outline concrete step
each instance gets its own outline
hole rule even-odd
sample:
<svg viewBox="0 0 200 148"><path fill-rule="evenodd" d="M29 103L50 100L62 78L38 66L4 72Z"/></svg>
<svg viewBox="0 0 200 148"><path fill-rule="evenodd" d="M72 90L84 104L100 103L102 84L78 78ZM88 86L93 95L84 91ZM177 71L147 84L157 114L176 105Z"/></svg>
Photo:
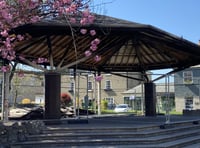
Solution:
<svg viewBox="0 0 200 148"><path fill-rule="evenodd" d="M192 120L187 122L171 123L172 124L152 125L145 126L133 127L128 125L125 127L124 125L123 127L117 126L110 126L112 127L106 126L105 127L99 126L85 126L87 127L80 125L82 126L76 127L78 126L72 127L71 127L65 124L61 126L47 126L47 128L43 130L43 133L53 133L51 132L66 133L66 132L69 133L69 132L76 133L85 133L89 132L89 133L93 132L94 133L98 133L103 131L108 132L122 132L126 131L131 132L139 132L151 130L155 130L154 131L162 128L163 129L167 129L172 128L176 130L178 130L174 128L174 127L187 128L187 124L188 126L195 125L200 125L198 124L193 124Z"/></svg>
<svg viewBox="0 0 200 148"><path fill-rule="evenodd" d="M82 141L78 143L76 142L78 141L72 141L76 144L71 143L73 142L65 141L61 140L52 142L48 142L48 144L45 144L45 140L44 142L36 143L26 142L26 144L20 145L12 145L11 148L34 148L38 147L43 148L53 148L57 147L62 148L90 148L88 147L97 148L130 148L128 147L135 148L183 148L189 145L191 148L195 148L191 146L193 145L193 144L197 146L197 142L199 142L200 140L199 134L198 136L190 137L185 138L174 141L167 142L161 143L154 143L150 144L146 143L132 143L132 140L126 139L122 141L116 140L118 139L114 140L110 141L111 140L105 140L104 143L101 143L100 140L93 140L88 143L83 143L86 141Z"/></svg>
<svg viewBox="0 0 200 148"><path fill-rule="evenodd" d="M58 139L63 139L61 138L68 139L72 139L76 138L83 139L104 138L130 138L128 137L135 138L140 138L164 135L168 135L173 133L184 132L184 131L188 132L188 130L193 131L197 131L195 130L200 129L200 125L193 125L191 126L187 125L189 126L180 127L176 127L168 129L158 129L160 128L154 129L150 129L143 131L137 131L133 130L132 132L131 128L116 129L116 128L104 130L106 129L98 129L97 132L92 130L91 131L89 130L84 129L83 131L76 131L74 128L74 133L72 130L68 131L66 129L61 132L58 132L58 130L50 130L46 131L46 133L38 135L32 135L28 136L28 139L37 141L35 140Z"/></svg>
<svg viewBox="0 0 200 148"><path fill-rule="evenodd" d="M134 131L130 131L129 132L130 128L111 129L101 128L97 129L97 133L93 132L96 130L94 128L92 132L90 127L87 132L86 128L79 131L80 130L70 129L68 133L65 127L62 132L62 128L58 129L58 128L50 129L46 130L46 134L36 135L32 135L28 137L28 141L24 142L16 143L12 145L12 148L19 148L17 147L23 148L42 147L40 148L47 147L82 147L86 146L101 147L105 146L116 147L131 146L144 148L145 147L172 147L187 146L196 143L200 141L200 124L188 124L184 126L177 126L172 128L162 129L157 128L155 129L148 128L142 131L138 131L133 127Z"/></svg>

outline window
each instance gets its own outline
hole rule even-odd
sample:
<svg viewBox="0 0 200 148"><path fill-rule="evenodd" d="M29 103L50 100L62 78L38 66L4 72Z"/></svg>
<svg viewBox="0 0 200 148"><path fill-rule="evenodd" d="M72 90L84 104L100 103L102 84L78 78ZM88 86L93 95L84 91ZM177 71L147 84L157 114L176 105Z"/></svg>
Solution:
<svg viewBox="0 0 200 148"><path fill-rule="evenodd" d="M183 83L186 84L192 84L193 82L193 75L192 71L187 71L183 72Z"/></svg>
<svg viewBox="0 0 200 148"><path fill-rule="evenodd" d="M188 110L192 110L193 108L193 97L186 97L185 100L185 109Z"/></svg>
<svg viewBox="0 0 200 148"><path fill-rule="evenodd" d="M105 98L105 99L108 103L108 107L107 105L108 109L114 109L115 108L114 99L115 98L109 97L111 98Z"/></svg>
<svg viewBox="0 0 200 148"><path fill-rule="evenodd" d="M88 90L92 90L93 89L92 85L92 81L88 81Z"/></svg>
<svg viewBox="0 0 200 148"><path fill-rule="evenodd" d="M114 98L105 98L105 99L108 103L109 104L114 104Z"/></svg>
<svg viewBox="0 0 200 148"><path fill-rule="evenodd" d="M108 73L106 74L104 75L106 76L113 76L109 73Z"/></svg>
<svg viewBox="0 0 200 148"><path fill-rule="evenodd" d="M70 87L69 91L73 92L74 88L74 83L72 81L70 84Z"/></svg>
<svg viewBox="0 0 200 148"><path fill-rule="evenodd" d="M69 73L70 77L74 77L74 69L69 69Z"/></svg>
<svg viewBox="0 0 200 148"><path fill-rule="evenodd" d="M88 77L93 77L93 73L90 71L88 71Z"/></svg>
<svg viewBox="0 0 200 148"><path fill-rule="evenodd" d="M124 97L124 104L129 104L130 97Z"/></svg>
<svg viewBox="0 0 200 148"><path fill-rule="evenodd" d="M106 80L105 84L105 88L106 90L110 90L111 88L111 81L110 80Z"/></svg>

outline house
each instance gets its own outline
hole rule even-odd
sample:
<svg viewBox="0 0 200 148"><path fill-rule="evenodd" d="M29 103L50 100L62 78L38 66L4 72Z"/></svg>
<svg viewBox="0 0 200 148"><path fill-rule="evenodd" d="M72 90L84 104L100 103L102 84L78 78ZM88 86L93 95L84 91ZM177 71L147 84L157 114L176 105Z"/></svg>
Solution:
<svg viewBox="0 0 200 148"><path fill-rule="evenodd" d="M176 109L176 111L182 112L184 110L195 110L200 109L200 65L198 65L186 69L182 71L178 72L174 74L175 95Z"/></svg>
<svg viewBox="0 0 200 148"><path fill-rule="evenodd" d="M101 74L103 78L100 83L100 96L101 100L105 100L110 104L119 104L124 102L123 95L122 93L127 90L139 84L141 82L136 79L141 79L141 75L137 73L133 72L132 73L128 72L122 72L118 73L111 73L113 74L107 73L103 73ZM74 80L74 76L64 75L62 76L62 80L61 87L62 85L61 91L64 92L69 92L72 97L74 97L74 85L76 82L76 95L79 103L84 103L85 99L84 101L86 95L88 96L88 100L93 100L91 101L97 102L97 92L98 94L97 84L95 81L95 77L93 73L88 72L83 72L77 73L76 80ZM133 79L130 78L134 77L133 78Z"/></svg>
<svg viewBox="0 0 200 148"><path fill-rule="evenodd" d="M174 83L164 84L166 83L155 83L156 85L156 90L157 108L157 112L163 111L167 111L166 110L168 106L171 110L172 109L175 107L174 96ZM124 98L124 103L128 104L133 108L131 109L138 110L143 110L144 102L144 85L142 84L139 85L127 91L123 92Z"/></svg>
<svg viewBox="0 0 200 148"><path fill-rule="evenodd" d="M32 72L24 71L24 76L19 78L16 71L11 83L12 87L11 92L9 96L9 102L11 106L16 103L21 103L24 98L28 98L32 102L44 104L44 74L40 72ZM86 95L88 95L88 99L92 101L97 101L97 86L95 82L95 78L93 73L86 71L78 71L75 80L73 73L74 72L70 70L65 72L61 76L61 93L69 93L72 99L74 99L76 94L76 104L81 106L84 101ZM123 95L122 93L127 90L132 88L141 82L136 79L140 79L141 75L137 73L133 72L134 73L126 72L121 72L119 73L114 73L110 74L106 73L102 73L103 79L101 80L100 93L101 100L107 100L109 104L119 104L124 102ZM76 93L74 91L75 86L76 88ZM76 86L75 85L76 82Z"/></svg>

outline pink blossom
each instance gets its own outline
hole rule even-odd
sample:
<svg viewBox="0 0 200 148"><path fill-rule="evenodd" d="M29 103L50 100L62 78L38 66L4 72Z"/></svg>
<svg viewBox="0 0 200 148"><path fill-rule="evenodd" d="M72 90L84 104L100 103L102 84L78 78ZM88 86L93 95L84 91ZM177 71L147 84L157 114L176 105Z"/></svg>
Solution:
<svg viewBox="0 0 200 148"><path fill-rule="evenodd" d="M33 16L30 20L31 23L34 23L39 21L40 20L39 16Z"/></svg>
<svg viewBox="0 0 200 148"><path fill-rule="evenodd" d="M4 66L2 66L1 69L2 72L5 72L10 71L10 66L8 65Z"/></svg>
<svg viewBox="0 0 200 148"><path fill-rule="evenodd" d="M73 3L72 3L70 7L69 6L70 12L75 12L77 9L77 5Z"/></svg>
<svg viewBox="0 0 200 148"><path fill-rule="evenodd" d="M90 13L89 9L85 9L82 13L83 17L87 17L91 14Z"/></svg>
<svg viewBox="0 0 200 148"><path fill-rule="evenodd" d="M13 18L11 14L4 10L4 11L1 12L2 16L7 22L11 22Z"/></svg>
<svg viewBox="0 0 200 148"><path fill-rule="evenodd" d="M91 51L87 50L86 52L85 50L85 56L88 57L92 54Z"/></svg>
<svg viewBox="0 0 200 148"><path fill-rule="evenodd" d="M102 77L104 76L100 75L95 77L95 81L101 82L100 81L104 78Z"/></svg>
<svg viewBox="0 0 200 148"><path fill-rule="evenodd" d="M72 2L72 0L62 0L64 4L71 4Z"/></svg>
<svg viewBox="0 0 200 148"><path fill-rule="evenodd" d="M6 6L6 1L2 0L4 1L0 1L0 8L2 8Z"/></svg>
<svg viewBox="0 0 200 148"><path fill-rule="evenodd" d="M101 60L101 56L96 55L94 58L95 61L97 62Z"/></svg>
<svg viewBox="0 0 200 148"><path fill-rule="evenodd" d="M7 30L5 30L1 32L1 34L3 37L7 37L8 35L8 34Z"/></svg>
<svg viewBox="0 0 200 148"><path fill-rule="evenodd" d="M20 70L17 74L19 78L20 77L24 77L24 72Z"/></svg>
<svg viewBox="0 0 200 148"><path fill-rule="evenodd" d="M74 24L75 22L76 24L76 19L74 18L70 18L70 22Z"/></svg>
<svg viewBox="0 0 200 148"><path fill-rule="evenodd" d="M96 31L94 30L90 30L90 35L92 36L96 35Z"/></svg>
<svg viewBox="0 0 200 148"><path fill-rule="evenodd" d="M90 47L90 48L92 51L96 51L97 47L97 45L96 44L92 44Z"/></svg>
<svg viewBox="0 0 200 148"><path fill-rule="evenodd" d="M33 23L38 22L41 18L43 16L39 16L37 7L45 3L52 11L56 11L61 15L68 13L70 23L77 23L77 21L75 17L80 14L81 18L79 23L82 25L93 23L95 18L90 12L87 1L79 0L61 0L55 1L47 0L43 1L39 0L14 0L14 3L10 3L9 1L4 0L0 0L0 35L4 38L0 38L0 42L2 46L0 48L1 56L6 59L10 60L14 60L15 56L16 57L14 49L16 41L20 41L24 40L25 37L27 38L28 36L23 36L18 34L14 34L10 35L7 33L14 28L15 28L21 25ZM97 49L97 45L100 43L100 39L96 39L91 42L90 49L85 52L85 56L89 56L93 53L91 52L94 51ZM49 61L45 58L39 58L34 62L37 63L42 63L47 62ZM91 36L95 36L96 35L96 31L94 30L90 30L90 34ZM80 33L84 34L88 34L86 29L81 29ZM22 61L25 57L19 56L19 57Z"/></svg>
<svg viewBox="0 0 200 148"><path fill-rule="evenodd" d="M7 60L11 61L15 59L15 56L8 55L6 58Z"/></svg>
<svg viewBox="0 0 200 148"><path fill-rule="evenodd" d="M71 9L68 7L65 9L66 13L71 13ZM61 11L59 12L63 12L62 9L62 8L60 9Z"/></svg>
<svg viewBox="0 0 200 148"><path fill-rule="evenodd" d="M81 29L80 31L83 35L87 33L87 29Z"/></svg>
<svg viewBox="0 0 200 148"><path fill-rule="evenodd" d="M88 21L87 18L82 18L80 21L81 26L82 25L86 25Z"/></svg>
<svg viewBox="0 0 200 148"><path fill-rule="evenodd" d="M88 23L91 23L89 24L94 23L95 17L93 15L89 15L88 18Z"/></svg>
<svg viewBox="0 0 200 148"><path fill-rule="evenodd" d="M6 72L7 71L7 67L6 66L2 66L1 69L2 72Z"/></svg>
<svg viewBox="0 0 200 148"><path fill-rule="evenodd" d="M94 39L91 43L92 46L93 44L98 45L100 43L100 39L96 38L97 39Z"/></svg>
<svg viewBox="0 0 200 148"><path fill-rule="evenodd" d="M7 50L3 50L1 53L2 58L6 59L8 54L8 51Z"/></svg>
<svg viewBox="0 0 200 148"><path fill-rule="evenodd" d="M17 39L20 41L24 40L24 37L21 35L17 35Z"/></svg>
<svg viewBox="0 0 200 148"><path fill-rule="evenodd" d="M38 58L37 63L44 63L48 61L48 59L46 58Z"/></svg>
<svg viewBox="0 0 200 148"><path fill-rule="evenodd" d="M7 36L6 41L3 41L4 44L7 49L11 49L11 44L9 36L8 38Z"/></svg>

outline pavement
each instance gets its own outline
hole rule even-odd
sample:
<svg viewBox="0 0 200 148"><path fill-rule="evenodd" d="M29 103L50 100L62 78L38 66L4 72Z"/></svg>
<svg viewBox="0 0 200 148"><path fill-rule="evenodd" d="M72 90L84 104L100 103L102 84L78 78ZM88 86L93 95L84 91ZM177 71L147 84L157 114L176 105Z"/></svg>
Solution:
<svg viewBox="0 0 200 148"><path fill-rule="evenodd" d="M148 116L139 116L132 114L126 115L128 114L111 114L107 115L95 115L81 116L73 118L64 118L60 120L51 120L45 121L46 124L52 126L65 126L73 128L95 127L95 128L100 127L139 127L152 126L156 126L172 124L182 124L190 122L200 122L200 116L190 116L176 115L164 116L166 115Z"/></svg>

